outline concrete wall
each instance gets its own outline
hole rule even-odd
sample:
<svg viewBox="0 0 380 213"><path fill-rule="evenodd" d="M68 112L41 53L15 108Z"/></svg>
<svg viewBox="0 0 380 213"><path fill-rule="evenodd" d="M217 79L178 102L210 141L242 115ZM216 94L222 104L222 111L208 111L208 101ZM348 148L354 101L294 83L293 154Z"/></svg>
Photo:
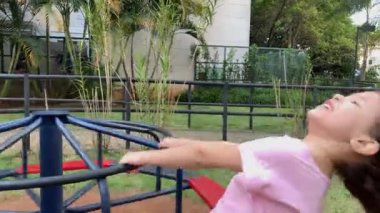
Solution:
<svg viewBox="0 0 380 213"><path fill-rule="evenodd" d="M50 35L53 36L64 36L63 23L62 17L61 16L58 10L54 7L52 7L49 13L50 29ZM70 31L73 37L82 37L83 34L84 20L83 14L79 12L76 12L71 14L70 19ZM45 14L46 12L43 8L33 19L32 21L35 27L35 34L41 36L45 36L46 34L46 16ZM30 14L27 14L27 20L29 15L30 18Z"/></svg>
<svg viewBox="0 0 380 213"><path fill-rule="evenodd" d="M219 0L216 9L216 13L213 19L213 23L207 30L205 36L207 41L209 45L237 46L249 46L250 19L251 5L251 0Z"/></svg>
<svg viewBox="0 0 380 213"><path fill-rule="evenodd" d="M216 13L213 19L213 23L207 30L205 37L208 44L209 45L226 46L249 47L250 28L251 8L251 0L219 0L216 10ZM234 48L234 61L239 60L240 62L247 51L247 49L243 48ZM218 52L219 58L221 62L223 57L224 52L223 48L218 47L210 49L211 56ZM226 51L228 55L228 53L231 49Z"/></svg>
<svg viewBox="0 0 380 213"><path fill-rule="evenodd" d="M374 48L369 51L368 62L367 67L368 69L374 66L379 66L380 64L380 47L376 47ZM380 75L380 69L376 69L378 70L378 74Z"/></svg>
<svg viewBox="0 0 380 213"><path fill-rule="evenodd" d="M188 35L182 34L176 34L173 41L173 45L170 53L171 63L170 79L175 80L193 80L193 75L194 65L192 57L191 48L192 45L196 44L197 41L192 37ZM147 56L150 39L149 36L149 32L143 30L136 33L134 37L133 47L134 51L134 56L135 64L139 57ZM131 64L131 43L129 43L127 47L126 53L127 57L125 61L128 69L130 70ZM150 59L150 70L152 70L154 65L154 58L152 53ZM119 71L121 76L125 76L123 72Z"/></svg>

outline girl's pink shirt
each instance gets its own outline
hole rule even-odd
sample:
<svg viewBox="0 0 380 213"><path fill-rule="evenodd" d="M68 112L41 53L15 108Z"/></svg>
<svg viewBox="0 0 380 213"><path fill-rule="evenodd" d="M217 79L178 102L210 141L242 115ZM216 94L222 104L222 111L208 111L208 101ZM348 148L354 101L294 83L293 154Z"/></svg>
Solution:
<svg viewBox="0 0 380 213"><path fill-rule="evenodd" d="M286 136L281 137L270 137L244 143L239 146L242 162L242 172L234 176L227 188L224 194L216 206L211 212L214 213L293 213L297 212L304 213L323 213L323 208L324 198L329 187L330 183L330 179L322 173L314 161L307 145L300 140Z"/></svg>

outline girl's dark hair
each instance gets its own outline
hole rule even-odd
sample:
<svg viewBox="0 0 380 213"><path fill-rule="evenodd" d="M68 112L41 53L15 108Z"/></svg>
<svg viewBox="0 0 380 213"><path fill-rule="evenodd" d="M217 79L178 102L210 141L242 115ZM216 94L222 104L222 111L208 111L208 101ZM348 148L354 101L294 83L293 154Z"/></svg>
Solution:
<svg viewBox="0 0 380 213"><path fill-rule="evenodd" d="M338 174L343 181L346 187L351 193L355 197L359 200L367 213L380 213L380 152L379 152L372 156L371 156L369 160L364 163L352 165L350 164L346 164L336 165L336 169ZM380 124L377 124L371 133L369 134L380 143Z"/></svg>

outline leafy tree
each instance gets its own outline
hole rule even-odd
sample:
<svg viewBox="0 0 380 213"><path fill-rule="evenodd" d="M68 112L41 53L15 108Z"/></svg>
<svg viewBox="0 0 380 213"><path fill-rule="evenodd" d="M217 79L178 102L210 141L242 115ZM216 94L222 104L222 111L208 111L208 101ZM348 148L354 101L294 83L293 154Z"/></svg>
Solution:
<svg viewBox="0 0 380 213"><path fill-rule="evenodd" d="M314 74L325 74L325 70L332 75L338 77L348 76L352 71L352 65L354 49L355 28L352 24L350 18L351 14L364 8L368 5L369 0L280 0L258 0L252 6L253 13L251 17L251 44L255 44L261 46L308 49L312 62Z"/></svg>
<svg viewBox="0 0 380 213"><path fill-rule="evenodd" d="M37 69L42 52L37 39L31 37L31 33L33 28L31 21L26 19L26 14L31 11L32 7L29 1L6 0L8 1L0 1L0 42L7 42L11 44L11 59L6 71L9 73L13 73L14 72L19 61L22 59L26 61L26 68L28 71ZM6 80L4 84L0 88L0 97L4 97L8 94L10 87L10 81Z"/></svg>

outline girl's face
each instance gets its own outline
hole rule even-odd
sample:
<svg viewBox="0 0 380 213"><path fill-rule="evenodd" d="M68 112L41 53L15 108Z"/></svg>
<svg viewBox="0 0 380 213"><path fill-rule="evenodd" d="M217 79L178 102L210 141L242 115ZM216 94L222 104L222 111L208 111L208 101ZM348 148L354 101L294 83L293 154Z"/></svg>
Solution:
<svg viewBox="0 0 380 213"><path fill-rule="evenodd" d="M336 95L324 103L309 111L307 116L308 118L308 128L309 134L321 134L325 137L329 137L334 140L341 141L349 141L355 137L360 137L364 135L369 136L369 131L374 126L376 119L380 119L380 96L378 92L364 92L360 93L355 93L348 96Z"/></svg>

